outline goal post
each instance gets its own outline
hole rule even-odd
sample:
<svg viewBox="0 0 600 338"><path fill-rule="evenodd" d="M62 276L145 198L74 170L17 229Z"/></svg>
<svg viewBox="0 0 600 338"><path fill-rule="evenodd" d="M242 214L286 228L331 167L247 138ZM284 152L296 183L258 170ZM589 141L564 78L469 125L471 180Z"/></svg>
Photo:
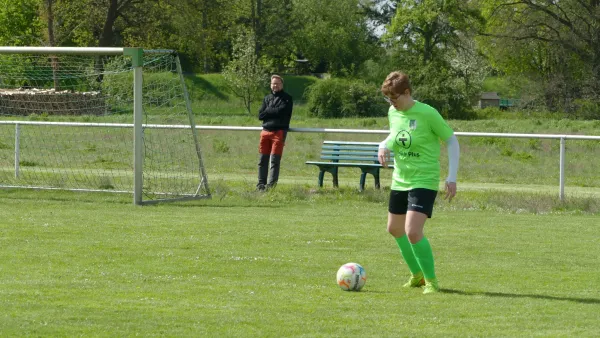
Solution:
<svg viewBox="0 0 600 338"><path fill-rule="evenodd" d="M207 198L211 196L191 104L177 53L171 50L145 50L140 48L26 47L0 47L0 187L13 187L86 191L129 192L133 194L134 204L138 205L158 202Z"/></svg>
<svg viewBox="0 0 600 338"><path fill-rule="evenodd" d="M133 163L134 173L134 204L141 205L143 198L143 152L143 144L142 146L143 138L142 118L143 104L143 89L141 84L143 83L143 51L136 49L124 49L124 55L131 55L133 72L133 105L134 139L133 143L134 147L134 159Z"/></svg>

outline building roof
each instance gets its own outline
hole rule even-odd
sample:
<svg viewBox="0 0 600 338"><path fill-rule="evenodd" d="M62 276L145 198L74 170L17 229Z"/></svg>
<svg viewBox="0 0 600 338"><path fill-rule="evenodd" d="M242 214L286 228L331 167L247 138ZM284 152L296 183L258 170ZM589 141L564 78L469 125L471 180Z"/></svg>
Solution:
<svg viewBox="0 0 600 338"><path fill-rule="evenodd" d="M500 98L496 92L483 92L481 95L480 99L495 100L499 100Z"/></svg>

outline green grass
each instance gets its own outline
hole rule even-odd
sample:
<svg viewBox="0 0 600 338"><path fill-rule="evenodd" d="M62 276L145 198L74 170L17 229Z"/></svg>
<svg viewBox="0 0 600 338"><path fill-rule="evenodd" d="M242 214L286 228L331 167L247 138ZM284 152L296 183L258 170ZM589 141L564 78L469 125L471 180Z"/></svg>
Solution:
<svg viewBox="0 0 600 338"><path fill-rule="evenodd" d="M597 232L600 222L599 141L567 141L566 201L558 200L558 141L460 137L461 153L458 197L450 204L439 198L425 231L433 246L442 293L428 296L400 287L408 275L395 243L385 231L386 210L391 170L382 171L382 190L373 189L371 176L363 193L358 191L359 170L350 168L340 171L340 189L331 189L331 178L326 175L325 188L317 188L317 169L303 162L318 159L322 140L380 141L385 135L289 133L278 188L265 194L255 192L258 132L200 131L200 141L213 199L133 208L130 194L98 194L0 189L0 336L148 336L315 337L351 335L384 337L411 336L600 336L598 317L600 309ZM131 187L131 131L21 126L21 177L64 186L77 181L87 171L92 188L125 189ZM247 114L219 75L187 76L197 125L260 126L255 114ZM517 119L525 114L503 114L500 118L475 121L448 121L456 131L598 135L600 121L579 121L540 117ZM379 118L330 120L310 118L301 95L314 78L286 77L286 88L296 99L292 127L388 129L384 111ZM368 282L362 293L341 292L333 280L339 266L354 260L367 268ZM154 162L164 155L182 169L190 137L170 132L145 136L176 151L148 152ZM0 126L0 182L14 182L14 126ZM29 120L132 123L130 114L98 117L30 116ZM181 123L181 116L160 108L151 111L151 123ZM181 174L172 184L193 184L191 177ZM59 175L56 168L66 163L73 169L67 176ZM442 177L447 164L442 146Z"/></svg>
<svg viewBox="0 0 600 338"><path fill-rule="evenodd" d="M73 178L88 172L90 178L81 181L90 183L92 188L111 186L118 190L130 189L132 177L131 129L45 127L21 126L21 180L30 179L39 182L59 182L60 186L74 182ZM504 184L513 190L549 192L557 196L559 181L559 140L518 139L460 136L459 140L461 148L461 157L459 173L459 189L471 186L486 186L501 191ZM199 130L200 142L210 185L216 182L240 182L250 187L255 184L257 172L258 131L219 131ZM305 165L306 161L319 159L322 140L380 141L385 135L322 133L292 133L288 137L282 162L281 181L316 188L318 171L317 167ZM456 132L482 132L598 135L600 121L546 120L482 120L478 121L448 121ZM597 168L600 164L600 141L587 140L583 141L567 140L565 171L566 192L569 196L578 193L599 195L600 179ZM183 172L185 163L193 164L194 149L190 144L191 137L183 131L173 132L147 133L147 140L151 140L162 149L148 154L154 158L147 165L155 165L156 172L169 172L166 162L172 162ZM294 115L292 127L386 130L387 118L345 119L318 119ZM14 176L14 126L0 126L0 176L0 182L18 183ZM253 116L199 116L196 122L201 125L260 126L259 121ZM359 169L343 167L340 171L340 184L345 187L358 187ZM60 178L56 169L65 166L72 168L72 176ZM445 178L447 162L444 145L442 146L441 179ZM391 170L383 170L382 185L388 186L391 178ZM109 117L97 118L89 122L118 122ZM331 187L331 178L326 174L325 187ZM369 176L366 187L372 188L373 182ZM182 175L192 175L191 170ZM57 149L67 150L60 154Z"/></svg>
<svg viewBox="0 0 600 338"><path fill-rule="evenodd" d="M433 336L596 336L600 334L598 319L600 274L596 267L600 249L595 240L599 223L597 216L556 210L547 214L490 210L498 196L488 192L465 193L450 205L439 200L433 217L425 228L434 250L442 294L423 296L419 290L406 290L400 287L408 272L392 239L385 231L386 213L385 192L369 191L362 194L350 189L312 191L284 184L280 190L263 194L234 185L227 194L217 194L213 200L133 208L129 196L115 195L0 190L0 308L0 336L221 336L241 337L338 336L347 335L389 337L426 335ZM361 293L342 292L334 282L338 266L350 261L360 262L367 270L368 282ZM477 200L488 206L488 210L467 205ZM534 196L515 194L511 198L527 201Z"/></svg>
<svg viewBox="0 0 600 338"><path fill-rule="evenodd" d="M303 163L318 158L323 139L379 141L384 135L289 133L278 188L266 194L255 193L258 132L200 131L200 140L213 198L209 200L133 208L131 195L0 190L0 336L254 336L258 337L359 335L366 336L600 336L597 314L600 309L597 233L600 211L599 141L567 141L566 201L558 200L558 141L459 137L461 148L458 197L450 204L438 199L433 219L427 223L426 232L432 243L443 293L426 297L417 290L400 289L408 274L392 239L385 233L386 209L391 170L382 171L382 190L373 189L371 176L363 193L358 191L359 170L351 168L340 170L340 189L331 189L331 176L326 176L324 189L317 188L317 168ZM131 130L72 129L21 126L21 177L66 186L90 171L92 188L123 189L131 188ZM255 114L246 114L218 76L208 75L194 80L193 103L199 125L260 126ZM582 121L547 118L513 119L506 113L499 119L449 122L456 131L598 135L600 121ZM291 126L387 130L386 116L363 119L317 119L308 117L305 105L298 99ZM363 292L341 292L333 282L338 266L353 260L367 268L368 282ZM14 126L0 126L0 182L14 182ZM30 120L131 123L131 115L66 117L34 116ZM165 133L164 148L187 143L190 136ZM156 110L152 123L179 123L178 116ZM298 98L309 79L285 79ZM181 167L180 158L194 159L192 154L177 151L162 153ZM57 174L56 168L65 163L75 169L66 177ZM191 177L183 175L174 184L193 184ZM446 171L445 150L442 146L442 177ZM149 153L156 160L160 153Z"/></svg>

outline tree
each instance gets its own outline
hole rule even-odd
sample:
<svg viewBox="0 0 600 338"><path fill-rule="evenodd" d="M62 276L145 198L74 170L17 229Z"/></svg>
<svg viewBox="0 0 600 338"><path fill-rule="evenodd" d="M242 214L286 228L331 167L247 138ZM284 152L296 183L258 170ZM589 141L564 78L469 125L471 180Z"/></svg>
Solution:
<svg viewBox="0 0 600 338"><path fill-rule="evenodd" d="M408 50L414 51L420 55L423 64L427 64L438 57L438 53L444 54L443 50L447 48L458 48L461 44L460 32L466 33L476 29L484 23L477 8L469 1L459 0L406 0L398 3L398 8L386 35L387 39L393 41Z"/></svg>
<svg viewBox="0 0 600 338"><path fill-rule="evenodd" d="M567 0L563 1L549 0L525 0L519 1L497 0L489 4L489 27L497 29L489 35L510 38L514 40L544 41L578 54L584 62L594 63L600 66L600 0Z"/></svg>
<svg viewBox="0 0 600 338"><path fill-rule="evenodd" d="M376 46L376 42L371 36L366 17L359 6L359 0L341 0L335 1L313 0L293 0L294 15L297 21L303 26L295 31L293 36L296 53L305 56L313 66L313 70L321 72L327 71L335 75L355 75L360 65L369 58L373 56Z"/></svg>
<svg viewBox="0 0 600 338"><path fill-rule="evenodd" d="M222 73L235 95L242 99L245 107L249 114L251 114L251 103L257 97L259 90L265 87L268 82L268 77L265 70L258 61L258 58L255 51L256 45L254 32L250 31L242 31L235 39L233 44L232 59L225 67Z"/></svg>
<svg viewBox="0 0 600 338"><path fill-rule="evenodd" d="M54 23L53 4L53 0L45 0L45 7L47 19L47 23L48 41L49 46L52 47L56 46L55 36L54 31ZM60 87L58 76L58 59L55 55L51 55L51 63L53 71L53 76L54 88L57 92Z"/></svg>
<svg viewBox="0 0 600 338"><path fill-rule="evenodd" d="M457 0L408 0L397 2L397 11L383 39L391 47L398 69L408 72L414 84L416 98L433 106L447 117L465 119L473 117L471 106L471 101L481 88L482 75L478 67L484 67L484 61L478 55L475 46L469 44L478 28L484 23L478 11L471 1Z"/></svg>
<svg viewBox="0 0 600 338"><path fill-rule="evenodd" d="M40 4L40 0L0 0L0 44L12 46L33 46L40 45L43 25L40 19L38 11Z"/></svg>
<svg viewBox="0 0 600 338"><path fill-rule="evenodd" d="M489 65L486 59L479 51L475 39L468 37L463 37L459 48L446 55L446 57L452 70L456 84L454 88L460 89L456 92L464 93L466 95L465 99L472 103L477 100L483 86L483 82L489 73Z"/></svg>
<svg viewBox="0 0 600 338"><path fill-rule="evenodd" d="M226 62L228 55L226 48L228 44L228 38L227 34L222 34L229 28L227 28L232 19L231 14L231 2L226 0L172 0L175 11L171 20L175 30L176 35L179 40L177 44L174 48L188 55L192 58L192 65L200 64L203 72L207 73L211 71L220 70L222 63ZM173 40L173 33L165 36L165 44Z"/></svg>
<svg viewBox="0 0 600 338"><path fill-rule="evenodd" d="M386 25L390 24L392 20L396 13L396 9L399 1L397 0L393 1L387 0L364 0L359 3L359 5L362 9L367 17L373 21L377 25Z"/></svg>
<svg viewBox="0 0 600 338"><path fill-rule="evenodd" d="M572 100L582 97L600 101L600 0L523 0L519 1L505 0L486 1L484 8L488 22L484 35L488 44L488 54L496 63L502 69L510 73L536 74L542 82L545 89L545 100L547 108L569 110L573 108Z"/></svg>
<svg viewBox="0 0 600 338"><path fill-rule="evenodd" d="M294 31L298 29L297 23L293 14L293 0L238 0L240 1L228 2L230 6L230 11L233 15L229 23L228 31L235 34L240 29L254 32L256 39L256 43L255 50L261 61L265 66L274 71L280 72L289 63L291 59L297 59L293 55L294 49L291 37Z"/></svg>
<svg viewBox="0 0 600 338"><path fill-rule="evenodd" d="M261 18L256 35L258 40L258 54L264 64L268 64L273 71L281 72L287 67L295 65L295 61L302 56L295 54L296 49L293 42L293 35L300 27L300 25L294 16L292 0L262 0L261 14Z"/></svg>
<svg viewBox="0 0 600 338"><path fill-rule="evenodd" d="M123 32L129 27L144 26L146 22L155 20L150 11L161 0L81 0L77 1L65 0L55 0L55 17L60 23L60 31L56 32L57 44L66 45L110 47L115 46L123 46Z"/></svg>

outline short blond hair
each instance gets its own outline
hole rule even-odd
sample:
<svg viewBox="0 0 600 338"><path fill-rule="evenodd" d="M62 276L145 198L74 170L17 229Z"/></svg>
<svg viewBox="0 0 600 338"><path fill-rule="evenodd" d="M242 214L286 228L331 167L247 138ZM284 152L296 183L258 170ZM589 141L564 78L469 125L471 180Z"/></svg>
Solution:
<svg viewBox="0 0 600 338"><path fill-rule="evenodd" d="M275 78L280 80L283 85L284 81L282 77L279 75L275 74L271 76L271 81Z"/></svg>

